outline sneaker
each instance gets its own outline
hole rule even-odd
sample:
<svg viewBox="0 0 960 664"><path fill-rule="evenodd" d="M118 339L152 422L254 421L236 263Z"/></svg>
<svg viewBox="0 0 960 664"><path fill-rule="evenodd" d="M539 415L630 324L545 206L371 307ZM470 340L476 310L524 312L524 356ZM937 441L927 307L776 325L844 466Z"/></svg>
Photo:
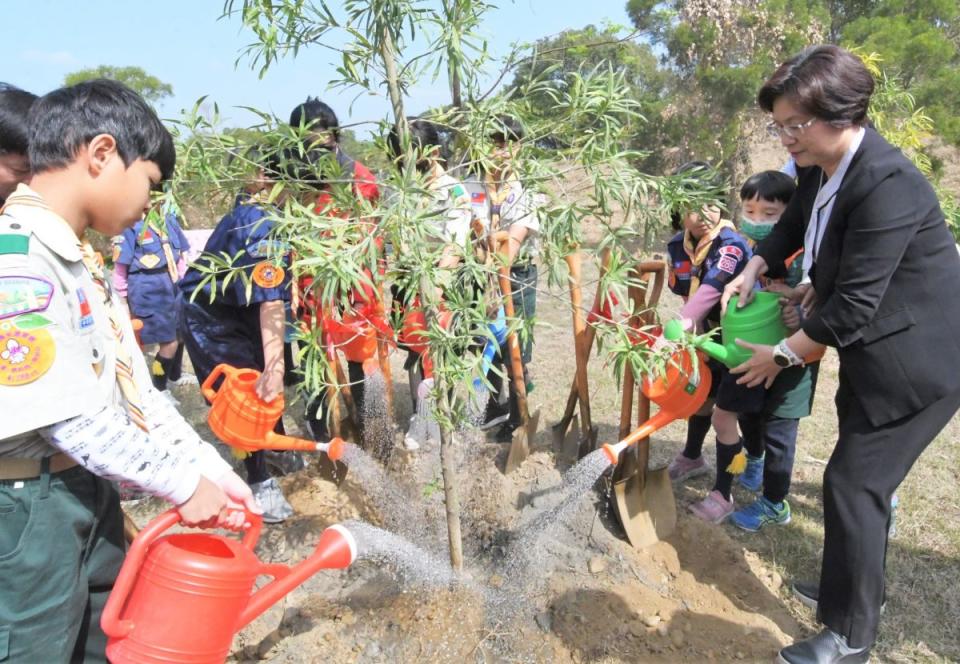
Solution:
<svg viewBox="0 0 960 664"><path fill-rule="evenodd" d="M265 450L264 453L265 462L275 475L283 476L303 470L306 466L302 454L291 450Z"/></svg>
<svg viewBox="0 0 960 664"><path fill-rule="evenodd" d="M484 421L478 426L482 430L488 430L507 421L510 415L508 406L502 405L492 399L487 404Z"/></svg>
<svg viewBox="0 0 960 664"><path fill-rule="evenodd" d="M690 459L684 456L681 451L670 464L668 468L668 472L669 476L672 481L682 481L708 472L710 468L702 455L696 459Z"/></svg>
<svg viewBox="0 0 960 664"><path fill-rule="evenodd" d="M513 440L513 432L521 425L518 423L510 422L508 418L496 432L494 435L495 442L502 443L511 443Z"/></svg>
<svg viewBox="0 0 960 664"><path fill-rule="evenodd" d="M276 479L271 478L262 482L249 484L254 496L263 510L262 520L266 523L274 524L283 522L295 512L285 498Z"/></svg>
<svg viewBox="0 0 960 664"><path fill-rule="evenodd" d="M194 385L198 384L198 380L196 376L192 374L187 373L183 373L180 377L176 379L168 378L168 383L177 386L183 386Z"/></svg>
<svg viewBox="0 0 960 664"><path fill-rule="evenodd" d="M417 415L411 416L407 431L403 439L403 447L408 451L415 451L420 449L421 443L420 436L424 428L417 421Z"/></svg>
<svg viewBox="0 0 960 664"><path fill-rule="evenodd" d="M764 463L764 456L756 457L746 454L747 463L744 472L738 476L740 485L749 491L756 492L762 488Z"/></svg>
<svg viewBox="0 0 960 664"><path fill-rule="evenodd" d="M757 532L766 524L788 524L791 519L791 511L788 501L785 500L779 503L774 503L765 497L761 496L752 503L734 512L731 516L731 522L738 527L749 532Z"/></svg>
<svg viewBox="0 0 960 664"><path fill-rule="evenodd" d="M734 512L734 501L725 499L721 493L717 490L713 490L700 502L690 506L690 510L699 518L710 523L719 524Z"/></svg>

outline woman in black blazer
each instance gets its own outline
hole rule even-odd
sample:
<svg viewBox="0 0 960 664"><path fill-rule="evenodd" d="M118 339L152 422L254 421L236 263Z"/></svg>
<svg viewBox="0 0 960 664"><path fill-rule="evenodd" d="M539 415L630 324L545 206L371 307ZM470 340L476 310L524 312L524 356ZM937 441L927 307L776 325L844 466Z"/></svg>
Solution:
<svg viewBox="0 0 960 664"><path fill-rule="evenodd" d="M866 662L876 637L884 590L884 569L891 496L921 453L960 408L960 300L954 294L960 279L960 258L932 188L912 163L868 126L867 111L874 80L858 58L837 46L816 46L786 61L759 91L758 104L773 116L769 127L800 167L798 191L770 236L762 243L740 277L726 287L724 304L734 293L749 301L758 276L775 273L786 257L803 247L810 281L797 295L806 317L800 330L775 346L744 345L754 349L753 357L735 370L747 385L770 383L779 371L824 346L836 347L841 364L836 400L840 434L824 475L824 548L819 584L795 584L795 590L807 604L818 604L818 618L826 627L819 635L780 650L778 661L793 664Z"/></svg>

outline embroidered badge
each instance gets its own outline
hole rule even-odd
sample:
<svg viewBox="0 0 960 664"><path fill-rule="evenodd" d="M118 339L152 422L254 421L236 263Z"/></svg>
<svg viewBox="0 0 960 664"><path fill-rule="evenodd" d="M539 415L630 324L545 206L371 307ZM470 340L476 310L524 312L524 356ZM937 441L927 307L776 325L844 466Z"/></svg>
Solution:
<svg viewBox="0 0 960 664"><path fill-rule="evenodd" d="M153 254L145 254L139 258L139 262L147 269L152 269L156 267L160 264L161 260L160 256Z"/></svg>
<svg viewBox="0 0 960 664"><path fill-rule="evenodd" d="M79 327L82 330L88 329L94 325L94 320L89 302L84 290L82 288L78 288L76 292L79 305L80 315Z"/></svg>
<svg viewBox="0 0 960 664"><path fill-rule="evenodd" d="M514 202L516 196L514 192L511 192L509 196L507 198L505 203L510 204Z"/></svg>
<svg viewBox="0 0 960 664"><path fill-rule="evenodd" d="M120 260L122 250L120 244L114 244L112 252L112 259L115 264Z"/></svg>
<svg viewBox="0 0 960 664"><path fill-rule="evenodd" d="M728 255L723 255L717 263L717 269L728 274L733 275L736 270L738 263L736 259Z"/></svg>
<svg viewBox="0 0 960 664"><path fill-rule="evenodd" d="M474 192L471 196L472 202L475 204L484 204L486 200L486 196L485 192Z"/></svg>
<svg viewBox="0 0 960 664"><path fill-rule="evenodd" d="M257 264L254 268L252 274L252 279L255 284L262 288L274 288L280 285L283 281L285 277L285 273L282 267L277 266L265 261Z"/></svg>
<svg viewBox="0 0 960 664"><path fill-rule="evenodd" d="M146 244L151 243L155 241L156 237L152 230L146 228L140 239L140 244Z"/></svg>
<svg viewBox="0 0 960 664"><path fill-rule="evenodd" d="M55 357L55 346L52 335L44 329L22 330L9 322L0 324L0 385L17 386L33 382L47 372L52 365Z"/></svg>
<svg viewBox="0 0 960 664"><path fill-rule="evenodd" d="M52 283L42 278L22 276L2 276L0 280L0 320L31 312L40 312L46 310L53 295L54 287Z"/></svg>

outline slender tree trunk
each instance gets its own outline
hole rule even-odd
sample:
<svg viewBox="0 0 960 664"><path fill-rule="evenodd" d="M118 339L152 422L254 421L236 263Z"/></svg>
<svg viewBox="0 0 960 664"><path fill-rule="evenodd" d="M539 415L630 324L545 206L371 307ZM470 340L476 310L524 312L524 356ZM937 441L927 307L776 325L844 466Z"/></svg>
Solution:
<svg viewBox="0 0 960 664"><path fill-rule="evenodd" d="M440 426L441 444L441 461L451 565L454 570L461 571L463 563L458 481L454 464L451 432ZM385 27L382 31L381 46L380 50L384 63L389 94L395 118L395 124L401 144L405 144L407 125L403 108L403 103L396 66L394 45L389 30ZM433 287L426 278L421 283L421 299L428 325L432 322L436 308L434 303L428 301L428 297L433 291ZM450 420L450 409L446 387L441 380L436 389L440 396L440 408L446 422Z"/></svg>

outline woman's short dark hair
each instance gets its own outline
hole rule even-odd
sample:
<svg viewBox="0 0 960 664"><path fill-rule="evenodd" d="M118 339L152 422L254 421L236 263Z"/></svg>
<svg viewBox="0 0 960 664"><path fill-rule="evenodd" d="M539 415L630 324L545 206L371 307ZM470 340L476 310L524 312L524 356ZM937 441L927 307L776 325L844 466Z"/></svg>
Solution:
<svg viewBox="0 0 960 664"><path fill-rule="evenodd" d="M816 118L838 126L860 125L866 122L869 102L875 86L873 77L859 58L848 51L835 45L821 45L808 48L783 63L761 88L758 94L758 105L767 112L772 112L775 100L785 96Z"/></svg>
<svg viewBox="0 0 960 664"><path fill-rule="evenodd" d="M317 132L330 131L335 140L339 141L339 124L337 116L331 107L317 98L309 96L306 101L295 107L290 116L289 124L295 127L304 126L309 130Z"/></svg>
<svg viewBox="0 0 960 664"><path fill-rule="evenodd" d="M117 152L127 167L138 159L154 162L160 170L162 179L168 179L173 173L176 160L175 148L170 134L151 107L135 92L121 83L106 79L97 79L58 89L40 98L32 105L29 115L29 145L28 156L33 172L37 173L67 166L74 161L79 150L100 134L110 134L116 141Z"/></svg>
<svg viewBox="0 0 960 664"><path fill-rule="evenodd" d="M29 134L28 121L28 113L37 96L14 86L4 83L0 83L0 153L11 153L26 155L28 151Z"/></svg>
<svg viewBox="0 0 960 664"><path fill-rule="evenodd" d="M767 170L751 175L744 183L740 191L740 201L748 201L757 198L768 201L775 202L789 203L796 189L796 185L794 179L781 171Z"/></svg>

